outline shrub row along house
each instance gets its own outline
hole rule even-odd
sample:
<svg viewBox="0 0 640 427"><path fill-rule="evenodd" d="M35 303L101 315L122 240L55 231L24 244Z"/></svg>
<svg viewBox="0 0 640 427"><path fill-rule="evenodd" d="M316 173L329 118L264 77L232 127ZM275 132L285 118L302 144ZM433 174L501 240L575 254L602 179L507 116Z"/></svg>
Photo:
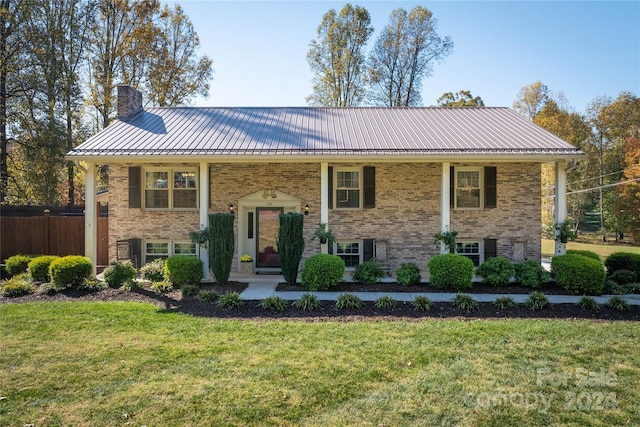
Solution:
<svg viewBox="0 0 640 427"><path fill-rule="evenodd" d="M541 260L541 163L556 163L556 222L562 222L566 215L566 167L583 153L507 108L333 108L318 107L236 108L183 107L142 109L141 93L127 85L118 87L118 120L67 154L69 160L81 161L87 171L86 194L86 255L95 261L95 164L108 164L110 201L109 242L109 261L119 258L119 245L126 241L139 264L175 254L190 254L201 257L208 272L206 250L190 242L189 233L207 225L210 212L235 212L235 242L234 268L240 268L240 256L251 254L256 272L278 271L279 263L276 240L280 212L304 212L306 243L303 260L320 251L333 253L343 258L348 268L374 257L394 271L402 263L413 262L424 268L429 258L443 250L433 241L436 232L457 230L457 251L471 258L477 266L491 256L503 255L514 261ZM319 223L326 223L336 237L331 247L311 238Z"/></svg>

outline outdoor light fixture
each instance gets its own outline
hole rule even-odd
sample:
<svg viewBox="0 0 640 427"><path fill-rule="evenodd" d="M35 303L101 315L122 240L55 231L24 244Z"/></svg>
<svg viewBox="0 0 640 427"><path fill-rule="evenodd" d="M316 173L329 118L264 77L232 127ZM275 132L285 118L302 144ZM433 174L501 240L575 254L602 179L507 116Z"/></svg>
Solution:
<svg viewBox="0 0 640 427"><path fill-rule="evenodd" d="M232 215L234 214L234 206L231 202L229 205L229 210Z"/></svg>
<svg viewBox="0 0 640 427"><path fill-rule="evenodd" d="M309 214L309 205L307 204L306 203L305 208L304 214L307 215Z"/></svg>

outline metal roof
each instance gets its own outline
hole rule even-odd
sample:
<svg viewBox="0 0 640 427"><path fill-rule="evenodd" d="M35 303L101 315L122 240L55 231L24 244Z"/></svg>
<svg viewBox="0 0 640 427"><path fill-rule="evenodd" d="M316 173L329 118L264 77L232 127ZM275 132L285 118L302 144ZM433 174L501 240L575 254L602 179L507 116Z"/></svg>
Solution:
<svg viewBox="0 0 640 427"><path fill-rule="evenodd" d="M404 155L434 157L461 155L484 156L502 156L500 155L574 158L584 154L578 149L507 108L444 108L440 107L406 108L355 107L349 108L315 107L235 107L231 108L187 107L170 108L150 108L136 114L127 121L116 121L68 153L67 159L99 159L108 163L104 156L118 158L169 156L176 158L198 156L219 157L292 156L315 159L319 156L399 156Z"/></svg>

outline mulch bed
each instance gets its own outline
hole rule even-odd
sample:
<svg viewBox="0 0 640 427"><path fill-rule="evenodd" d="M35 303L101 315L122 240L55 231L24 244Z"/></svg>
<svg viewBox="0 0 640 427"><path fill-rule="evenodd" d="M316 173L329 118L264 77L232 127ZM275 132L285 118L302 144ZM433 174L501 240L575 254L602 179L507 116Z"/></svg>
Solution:
<svg viewBox="0 0 640 427"><path fill-rule="evenodd" d="M380 282L370 285L354 282L341 282L329 290L333 292L397 292L420 293L455 293L455 290L437 288L425 283L409 286L405 286L395 282ZM479 283L474 283L472 289L466 293L487 294L529 294L535 290L517 283L512 283L507 286L496 287ZM565 295L566 291L552 282L539 289L535 289L549 295ZM307 291L302 285L290 286L283 282L278 284L277 291Z"/></svg>
<svg viewBox="0 0 640 427"><path fill-rule="evenodd" d="M150 303L156 305L164 312L178 312L200 317L234 319L271 320L275 319L288 320L300 320L312 322L331 321L381 321L398 320L417 321L433 319L454 318L463 320L484 319L530 318L549 319L588 319L600 321L617 320L636 321L640 320L640 306L634 306L627 312L621 312L604 307L594 311L581 309L573 304L554 304L548 308L534 311L522 305L509 309L498 310L491 303L480 303L477 310L467 311L453 307L450 303L434 303L429 311L416 311L411 303L399 302L396 308L380 309L376 308L373 302L365 302L362 308L349 310L337 309L333 301L322 301L323 306L320 310L304 311L289 306L285 311L277 312L259 308L258 301L245 301L242 307L235 309L226 309L218 307L215 303L202 301L196 297L182 297L181 292L176 290L166 294L158 294L148 289L140 289L133 291L109 288L98 292L84 292L69 290L51 296L35 294L14 298L0 297L0 303L13 303L59 301L121 301ZM219 293L234 291L241 292L248 287L246 283L232 282L227 285L204 285L202 290L215 290ZM337 290L345 292L364 291L352 283L347 283ZM408 287L407 292L432 292L419 287ZM377 287L381 285L384 289L392 284L378 284L375 290L379 292L385 291ZM510 288L499 288L503 292ZM474 292L480 292L474 286ZM290 288L286 290L299 290Z"/></svg>

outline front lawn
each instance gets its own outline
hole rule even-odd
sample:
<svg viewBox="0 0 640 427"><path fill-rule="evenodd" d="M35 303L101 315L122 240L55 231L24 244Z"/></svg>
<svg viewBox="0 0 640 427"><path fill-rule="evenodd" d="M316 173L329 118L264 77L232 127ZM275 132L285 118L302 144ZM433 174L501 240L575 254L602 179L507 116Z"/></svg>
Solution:
<svg viewBox="0 0 640 427"><path fill-rule="evenodd" d="M634 425L640 415L640 328L638 323L549 320L451 320L354 322L272 321L199 318L161 310L149 304L118 302L53 302L0 305L0 424L45 426L184 425L365 426L502 425Z"/></svg>
<svg viewBox="0 0 640 427"><path fill-rule="evenodd" d="M590 243L582 241L569 241L567 244L567 249L576 250L586 250L594 252L598 254L603 262L610 254L617 252L623 252L640 253L640 246L635 246L627 244L618 244L611 240L606 243ZM555 254L555 241L550 239L542 239L542 256L550 258Z"/></svg>

